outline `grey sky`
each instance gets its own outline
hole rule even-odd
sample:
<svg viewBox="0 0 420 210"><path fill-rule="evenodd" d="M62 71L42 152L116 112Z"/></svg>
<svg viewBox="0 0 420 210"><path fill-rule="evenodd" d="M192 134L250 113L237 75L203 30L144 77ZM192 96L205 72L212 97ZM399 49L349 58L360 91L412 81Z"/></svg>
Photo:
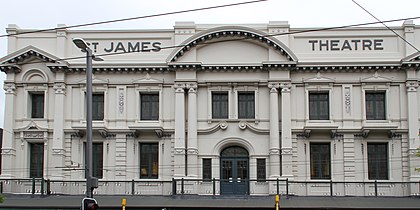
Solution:
<svg viewBox="0 0 420 210"><path fill-rule="evenodd" d="M79 28L77 29L142 29L146 28L171 29L176 21L193 21L200 24L211 23L268 23L268 21L288 21L292 28L330 27L368 22L374 22L375 20L350 0L268 0L268 1L246 5L203 11L159 17ZM47 0L14 0L10 1L0 14L0 34L6 34L5 29L8 24L17 24L20 28L33 29L53 28L60 24L72 25L155 14L197 8L242 2L248 0L214 0L210 1L188 0L103 0L73 0L69 1ZM385 20L419 16L420 0L412 0L386 1L382 0L355 0L380 19ZM0 72L0 128L3 128L4 114L4 97L3 82L7 76ZM4 57L7 53L7 38L0 38L0 57ZM390 26L401 26L402 22L389 23ZM420 24L420 20L414 20L415 23Z"/></svg>

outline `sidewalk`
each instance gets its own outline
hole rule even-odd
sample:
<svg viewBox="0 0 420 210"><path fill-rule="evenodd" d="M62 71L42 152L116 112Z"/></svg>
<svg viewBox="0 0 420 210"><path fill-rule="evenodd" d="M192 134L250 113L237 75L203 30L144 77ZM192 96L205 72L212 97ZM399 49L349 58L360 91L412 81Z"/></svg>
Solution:
<svg viewBox="0 0 420 210"><path fill-rule="evenodd" d="M154 208L158 209L169 208L180 208L184 209L201 208L242 208L273 209L275 200L274 196L248 196L244 197L224 196L216 196L214 199L212 196L180 195L174 197L170 196L95 196L101 209L121 209L121 202L123 198L127 198L127 208ZM420 209L420 197L299 197L295 196L287 197L282 196L280 202L281 209L372 209ZM0 208L17 208L21 209L25 208L40 209L79 209L83 196L65 196L55 195L43 197L37 196L33 197L29 195L6 195L5 203L0 204Z"/></svg>

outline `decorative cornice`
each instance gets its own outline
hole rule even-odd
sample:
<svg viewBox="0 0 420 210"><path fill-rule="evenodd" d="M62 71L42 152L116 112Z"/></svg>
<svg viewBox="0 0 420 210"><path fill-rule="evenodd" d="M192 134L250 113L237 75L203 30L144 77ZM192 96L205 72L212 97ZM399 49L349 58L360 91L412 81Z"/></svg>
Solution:
<svg viewBox="0 0 420 210"><path fill-rule="evenodd" d="M337 63L339 64L327 65L319 65L315 64L307 65L297 65L295 69L293 70L300 71L341 71L352 72L368 70L402 70L402 68L401 64L396 63L396 64L377 64L355 65L350 65L345 63L341 64Z"/></svg>
<svg viewBox="0 0 420 210"><path fill-rule="evenodd" d="M123 67L115 66L113 67L93 67L92 70L93 73L104 73L102 72L111 73L126 73L147 72L166 72L172 70L167 67ZM73 67L53 66L49 66L50 70L54 72L59 71L63 71L67 73L83 73L87 70L86 69L85 67Z"/></svg>

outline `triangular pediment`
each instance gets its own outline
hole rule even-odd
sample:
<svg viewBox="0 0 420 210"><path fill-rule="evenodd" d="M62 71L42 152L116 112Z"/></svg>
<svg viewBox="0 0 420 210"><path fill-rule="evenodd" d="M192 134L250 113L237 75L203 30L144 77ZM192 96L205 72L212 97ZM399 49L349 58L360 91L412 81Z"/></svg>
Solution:
<svg viewBox="0 0 420 210"><path fill-rule="evenodd" d="M45 62L54 63L58 62L59 58L53 55L42 50L31 45L28 46L12 53L0 59L0 64L14 64L18 65L26 63L29 60L33 60L34 57Z"/></svg>
<svg viewBox="0 0 420 210"><path fill-rule="evenodd" d="M324 76L319 72L318 72L315 77L309 78L304 80L305 83L333 83L336 81L332 79Z"/></svg>
<svg viewBox="0 0 420 210"><path fill-rule="evenodd" d="M20 72L21 69L21 65L29 63L36 61L39 62L39 61L47 63L67 63L64 61L58 61L61 59L51 54L31 45L30 45L26 47L16 51L0 59L0 70L3 71L11 71Z"/></svg>
<svg viewBox="0 0 420 210"><path fill-rule="evenodd" d="M417 53L414 53L406 57L401 60L402 63L414 62L418 63L416 62L420 63L420 52L415 52Z"/></svg>
<svg viewBox="0 0 420 210"><path fill-rule="evenodd" d="M133 81L133 84L162 84L163 82L163 80L156 79L151 77L149 73L147 73L146 76L140 79L136 80Z"/></svg>
<svg viewBox="0 0 420 210"><path fill-rule="evenodd" d="M94 77L96 76L92 75L92 84L97 85L104 84L108 84L109 82L108 80L96 78ZM86 84L86 79L84 79L77 82L80 84Z"/></svg>
<svg viewBox="0 0 420 210"><path fill-rule="evenodd" d="M377 71L376 71L374 75L369 77L363 78L361 80L362 83L387 83L392 81L392 79L384 77L379 75Z"/></svg>

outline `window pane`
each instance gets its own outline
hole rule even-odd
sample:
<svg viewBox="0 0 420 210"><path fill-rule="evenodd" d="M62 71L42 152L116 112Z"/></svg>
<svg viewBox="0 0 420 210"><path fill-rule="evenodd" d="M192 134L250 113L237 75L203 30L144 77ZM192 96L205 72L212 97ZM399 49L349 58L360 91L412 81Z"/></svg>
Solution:
<svg viewBox="0 0 420 210"><path fill-rule="evenodd" d="M385 114L385 93L381 92L383 93L367 93L365 94L366 102L366 116L367 120L384 120L386 119Z"/></svg>
<svg viewBox="0 0 420 210"><path fill-rule="evenodd" d="M43 118L44 116L44 94L42 93L31 93L31 118Z"/></svg>
<svg viewBox="0 0 420 210"><path fill-rule="evenodd" d="M257 159L257 180L264 181L266 178L266 159Z"/></svg>
<svg viewBox="0 0 420 210"><path fill-rule="evenodd" d="M212 96L212 118L215 119L227 119L228 117L228 93L214 93L213 91Z"/></svg>
<svg viewBox="0 0 420 210"><path fill-rule="evenodd" d="M140 143L140 178L157 179L158 177L158 144L156 143Z"/></svg>
<svg viewBox="0 0 420 210"><path fill-rule="evenodd" d="M92 94L92 119L95 120L103 120L104 118L104 94Z"/></svg>
<svg viewBox="0 0 420 210"><path fill-rule="evenodd" d="M242 93L238 93L238 118L243 119L254 119L255 117L255 94L252 92L246 92Z"/></svg>
<svg viewBox="0 0 420 210"><path fill-rule="evenodd" d="M386 143L368 143L368 175L369 179L374 180L388 180L388 144Z"/></svg>
<svg viewBox="0 0 420 210"><path fill-rule="evenodd" d="M103 178L103 144L102 142L100 143L92 143L92 176L97 178L99 179ZM84 144L85 163L87 166L86 153L86 148L87 150L86 141Z"/></svg>
<svg viewBox="0 0 420 210"><path fill-rule="evenodd" d="M331 163L330 158L330 144L328 143L311 143L310 145L311 167L311 179L331 179L331 172L330 167Z"/></svg>
<svg viewBox="0 0 420 210"><path fill-rule="evenodd" d="M141 120L158 120L159 118L159 94L147 94L141 93L140 96L141 103L140 107L141 115Z"/></svg>
<svg viewBox="0 0 420 210"><path fill-rule="evenodd" d="M93 143L92 146L93 146L92 148L93 154L92 152L93 162L93 177L95 177L99 179L103 178L103 143Z"/></svg>
<svg viewBox="0 0 420 210"><path fill-rule="evenodd" d="M44 156L44 147L43 143L30 143L30 177L33 178L42 178L43 176L43 166L44 160L43 162Z"/></svg>
<svg viewBox="0 0 420 210"><path fill-rule="evenodd" d="M329 118L329 93L309 93L309 119L312 120L328 120Z"/></svg>
<svg viewBox="0 0 420 210"><path fill-rule="evenodd" d="M208 158L204 158L203 161L203 179L212 179L212 162L211 164L212 159Z"/></svg>

